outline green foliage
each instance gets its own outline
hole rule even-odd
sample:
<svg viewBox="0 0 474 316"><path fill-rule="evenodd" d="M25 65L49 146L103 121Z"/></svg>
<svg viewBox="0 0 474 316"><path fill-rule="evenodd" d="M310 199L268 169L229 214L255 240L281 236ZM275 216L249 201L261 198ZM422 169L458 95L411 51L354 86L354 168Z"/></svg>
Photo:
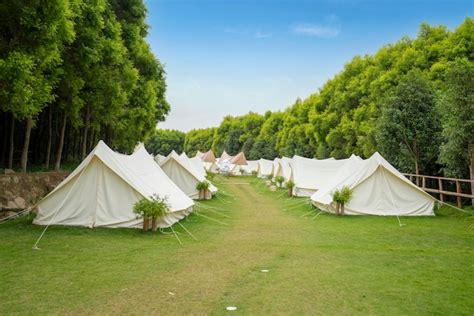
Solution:
<svg viewBox="0 0 474 316"><path fill-rule="evenodd" d="M285 186L286 188L291 190L292 189L295 187L295 183L291 180L290 180L286 182Z"/></svg>
<svg viewBox="0 0 474 316"><path fill-rule="evenodd" d="M197 183L196 188L198 191L205 191L209 189L209 182L207 181L204 181Z"/></svg>
<svg viewBox="0 0 474 316"><path fill-rule="evenodd" d="M439 160L445 165L444 171L447 176L466 178L470 177L469 172L469 168L474 169L474 62L464 59L459 59L447 65L446 79L446 83L437 107L442 115L442 123L443 129L442 133L443 139Z"/></svg>
<svg viewBox="0 0 474 316"><path fill-rule="evenodd" d="M285 179L283 176L279 176L275 177L275 182L279 184L279 186L281 186Z"/></svg>
<svg viewBox="0 0 474 316"><path fill-rule="evenodd" d="M353 192L349 187L345 186L340 189L338 189L332 193L333 201L339 204L345 204L349 203L353 196Z"/></svg>
<svg viewBox="0 0 474 316"><path fill-rule="evenodd" d="M185 136L184 146L184 150L188 155L193 156L195 155L197 151L206 152L211 149L216 131L216 128L207 128L203 129L195 129L188 132Z"/></svg>
<svg viewBox="0 0 474 316"><path fill-rule="evenodd" d="M170 108L165 99L165 74L162 66L154 55L146 41L148 27L145 22L146 10L143 0L106 0L88 1L84 0L18 1L13 0L0 5L2 16L0 23L0 104L0 134L12 134L15 145L22 145L24 137L30 135L36 144L31 150L26 147L26 153L34 151L32 156L37 163L50 158L54 152L59 165L63 156L74 160L81 159L101 138L115 149L130 152L138 142L146 139L155 129L158 121L162 121ZM26 119L33 119L38 127L30 130L21 123ZM14 147L12 153L16 156L19 151Z"/></svg>
<svg viewBox="0 0 474 316"><path fill-rule="evenodd" d="M420 170L426 172L430 163L437 160L440 130L440 122L435 107L435 96L429 82L417 71L411 71L407 75L403 76L398 86L395 88L393 96L389 97L386 105L383 110L378 127L377 141L382 154L403 170L420 173Z"/></svg>
<svg viewBox="0 0 474 316"><path fill-rule="evenodd" d="M164 216L170 212L170 207L166 197L162 198L156 195L149 198L151 199L143 198L141 199L134 204L133 211L140 217L146 219L152 218L156 219L160 218Z"/></svg>
<svg viewBox="0 0 474 316"><path fill-rule="evenodd" d="M177 153L182 153L184 148L185 136L186 134L180 131L176 130L171 130L157 129L150 136L145 143L145 146L148 151L154 155L159 154L166 156L174 149Z"/></svg>

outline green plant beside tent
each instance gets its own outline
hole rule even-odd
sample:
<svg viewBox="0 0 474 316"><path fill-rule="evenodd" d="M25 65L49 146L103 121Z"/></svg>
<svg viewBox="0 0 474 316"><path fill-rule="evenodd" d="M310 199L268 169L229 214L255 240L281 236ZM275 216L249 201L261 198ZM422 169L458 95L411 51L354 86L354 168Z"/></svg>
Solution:
<svg viewBox="0 0 474 316"><path fill-rule="evenodd" d="M286 185L285 185L288 190L288 196L291 197L293 196L293 188L295 187L295 183L291 180L290 180L286 182Z"/></svg>
<svg viewBox="0 0 474 316"><path fill-rule="evenodd" d="M284 181L285 180L283 176L278 176L276 177L275 178L275 182L279 185L277 186L282 187L282 185Z"/></svg>
<svg viewBox="0 0 474 316"><path fill-rule="evenodd" d="M150 226L150 219L151 221L151 227L152 231L156 231L158 224L158 220L163 217L170 212L170 207L167 201L167 198L162 198L156 195L149 198L143 198L135 203L133 209L136 214L143 219L143 230L145 231L149 230Z"/></svg>
<svg viewBox="0 0 474 316"><path fill-rule="evenodd" d="M349 203L353 196L353 192L349 187L345 186L340 189L336 190L332 195L333 199L333 202L337 203L336 211L336 215L344 215L344 208L345 204Z"/></svg>
<svg viewBox="0 0 474 316"><path fill-rule="evenodd" d="M201 181L203 182L199 182L196 186L196 188L199 192L199 199L205 199L208 194L209 184L209 182L207 181Z"/></svg>

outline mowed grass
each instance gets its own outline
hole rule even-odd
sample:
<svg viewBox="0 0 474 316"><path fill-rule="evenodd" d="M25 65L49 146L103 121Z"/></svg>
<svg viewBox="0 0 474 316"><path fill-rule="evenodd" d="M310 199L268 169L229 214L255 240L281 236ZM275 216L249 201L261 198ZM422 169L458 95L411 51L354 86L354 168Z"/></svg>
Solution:
<svg viewBox="0 0 474 316"><path fill-rule="evenodd" d="M199 241L194 240L176 224L175 228L183 244L179 244L172 234L154 234L132 229L95 229L64 227L50 227L40 244L41 250L33 250L32 246L43 228L31 224L31 219L23 218L0 225L0 314L227 314L409 314L474 315L474 217L443 208L438 216L430 218L400 218L404 226L400 227L395 217L338 217L311 210L304 199L288 199L283 189L273 193L259 180L248 177L227 179L217 176L215 183L229 195L202 204L213 208L201 209L199 215L193 215L182 223ZM225 306L238 306L237 312L226 312ZM219 223L200 215L205 215L226 224Z"/></svg>

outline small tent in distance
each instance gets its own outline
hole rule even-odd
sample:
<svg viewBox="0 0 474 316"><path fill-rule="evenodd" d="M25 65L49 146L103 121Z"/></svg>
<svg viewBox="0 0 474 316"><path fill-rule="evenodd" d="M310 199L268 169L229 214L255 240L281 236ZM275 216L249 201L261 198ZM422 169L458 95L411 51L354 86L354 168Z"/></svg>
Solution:
<svg viewBox="0 0 474 316"><path fill-rule="evenodd" d="M261 159L258 160L258 165L257 176L260 178L265 178L273 175L273 162L274 161L261 158Z"/></svg>
<svg viewBox="0 0 474 316"><path fill-rule="evenodd" d="M62 225L96 227L102 226L109 227L130 227L137 228L141 227L142 222L133 211L133 205L142 198L149 198L155 195L167 198L172 211L160 220L158 227L169 227L190 213L194 202L187 196L173 183L153 160L152 156L142 147L138 148L136 152L131 155L125 155L113 152L104 142L100 141L93 150L71 174L35 206L37 214L33 224L44 225Z"/></svg>
<svg viewBox="0 0 474 316"><path fill-rule="evenodd" d="M187 195L193 199L199 199L199 191L196 187L198 183L204 181L209 182L209 190L213 196L217 192L217 188L211 183L199 172L190 164L188 160L181 157L173 150L166 158L165 160L161 162L160 166L169 178Z"/></svg>

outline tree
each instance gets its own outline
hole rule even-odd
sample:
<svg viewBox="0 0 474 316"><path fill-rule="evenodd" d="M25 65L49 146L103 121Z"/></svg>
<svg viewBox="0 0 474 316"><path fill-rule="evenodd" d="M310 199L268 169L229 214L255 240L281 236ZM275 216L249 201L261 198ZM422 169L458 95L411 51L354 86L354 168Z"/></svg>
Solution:
<svg viewBox="0 0 474 316"><path fill-rule="evenodd" d="M176 130L157 129L154 132L145 143L145 146L148 151L154 155L159 154L166 156L174 149L177 153L182 153L184 148L185 135L186 134L180 131Z"/></svg>
<svg viewBox="0 0 474 316"><path fill-rule="evenodd" d="M184 147L184 151L189 155L194 156L197 151L206 152L211 149L214 140L214 136L216 132L216 128L206 128L204 129L195 129L188 132L185 137Z"/></svg>
<svg viewBox="0 0 474 316"><path fill-rule="evenodd" d="M386 106L384 107L378 128L377 140L383 155L385 156L403 170L414 171L417 175L426 170L431 162L435 161L438 154L438 149L440 130L440 122L435 107L435 95L428 81L423 77L419 71L410 71L402 80L395 90L393 96L388 98Z"/></svg>
<svg viewBox="0 0 474 316"><path fill-rule="evenodd" d="M21 157L21 168L25 173L27 165L31 131L36 117L46 105L54 100L53 89L57 81L58 69L62 62L61 53L64 44L71 41L74 36L71 20L71 13L67 0L54 0L44 3L39 2L7 1L1 5L2 15L0 22L0 85L0 97L1 111L11 113L11 133L13 134L14 120L25 121L23 147ZM13 141L9 150L13 151Z"/></svg>
<svg viewBox="0 0 474 316"><path fill-rule="evenodd" d="M444 170L446 175L450 176L463 178L468 177L474 181L474 62L464 59L459 59L449 64L446 75L446 84L442 96L439 101L438 108L442 118L442 131L443 141L440 148L440 152L439 161L445 165ZM470 187L474 196L474 185Z"/></svg>

